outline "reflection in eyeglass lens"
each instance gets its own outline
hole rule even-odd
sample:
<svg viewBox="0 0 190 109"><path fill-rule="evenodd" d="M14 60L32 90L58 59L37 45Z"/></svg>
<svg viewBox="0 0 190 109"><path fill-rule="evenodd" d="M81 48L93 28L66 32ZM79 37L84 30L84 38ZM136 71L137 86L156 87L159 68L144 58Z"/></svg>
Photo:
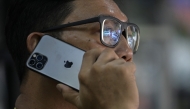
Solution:
<svg viewBox="0 0 190 109"><path fill-rule="evenodd" d="M103 39L104 43L105 43L109 45L115 45L118 41L120 36L121 30L120 31L121 27L120 24L118 22L108 19L106 21L105 19L103 30Z"/></svg>
<svg viewBox="0 0 190 109"><path fill-rule="evenodd" d="M137 31L135 27L133 26L128 26L127 31L128 39L128 43L131 48L134 49L136 43L137 37Z"/></svg>

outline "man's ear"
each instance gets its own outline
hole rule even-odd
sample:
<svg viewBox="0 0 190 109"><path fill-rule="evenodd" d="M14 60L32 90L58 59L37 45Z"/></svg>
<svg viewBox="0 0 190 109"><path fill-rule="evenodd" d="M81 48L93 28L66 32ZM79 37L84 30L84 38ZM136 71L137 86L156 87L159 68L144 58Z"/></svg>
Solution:
<svg viewBox="0 0 190 109"><path fill-rule="evenodd" d="M44 34L39 32L33 32L29 34L26 41L27 45L27 48L30 54L32 52L40 40L41 38Z"/></svg>

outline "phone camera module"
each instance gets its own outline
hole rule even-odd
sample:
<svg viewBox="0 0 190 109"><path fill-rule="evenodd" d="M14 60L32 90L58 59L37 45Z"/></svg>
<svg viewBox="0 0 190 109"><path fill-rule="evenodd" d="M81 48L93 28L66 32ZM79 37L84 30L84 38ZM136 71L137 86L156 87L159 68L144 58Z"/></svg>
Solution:
<svg viewBox="0 0 190 109"><path fill-rule="evenodd" d="M43 68L43 64L40 62L39 61L36 65L36 67L39 71L40 70Z"/></svg>
<svg viewBox="0 0 190 109"><path fill-rule="evenodd" d="M37 55L36 59L39 61L41 61L43 58L43 56L41 55Z"/></svg>
<svg viewBox="0 0 190 109"><path fill-rule="evenodd" d="M42 70L46 64L46 63L48 60L47 56L44 55L39 53L33 53L33 55L31 56L29 61L28 64L30 67L31 68L39 70Z"/></svg>
<svg viewBox="0 0 190 109"><path fill-rule="evenodd" d="M32 66L37 62L33 59L32 58L29 62L29 65Z"/></svg>

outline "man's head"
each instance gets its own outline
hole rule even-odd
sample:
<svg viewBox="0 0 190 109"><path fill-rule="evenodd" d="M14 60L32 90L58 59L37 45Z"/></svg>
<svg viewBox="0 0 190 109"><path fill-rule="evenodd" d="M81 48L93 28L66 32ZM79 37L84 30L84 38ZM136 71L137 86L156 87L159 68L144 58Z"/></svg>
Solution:
<svg viewBox="0 0 190 109"><path fill-rule="evenodd" d="M69 0L45 1L44 0L40 1L32 1L28 0L30 1L25 1L18 3L12 8L7 26L7 31L6 33L8 46L18 67L19 73L21 77L25 71L25 63L27 58L34 48L40 39L44 34L49 34L55 37L59 37L59 39L63 40L73 45L86 51L95 48L101 48L103 49L107 47L101 43L100 39L100 23L98 22L81 25L73 26L66 28L60 30L42 33L39 31L58 25L65 24L82 20L99 16L100 15L105 15L114 17L118 19L123 22L127 22L128 18L124 15L115 3L111 0L77 0L73 1ZM124 59L127 61L132 61L133 52L128 43L126 39L122 34L119 42L116 47L113 48L116 53L119 57Z"/></svg>
<svg viewBox="0 0 190 109"><path fill-rule="evenodd" d="M133 75L135 70L135 65L131 62L133 58L133 48L130 47L129 42L130 40L134 41L138 39L130 36L136 35L130 30L135 28L125 28L131 23L126 23L128 19L121 11L113 0L37 0L21 0L20 2L16 2L12 7L9 14L6 29L6 38L8 47L17 66L18 71L20 80L26 79L22 83L20 88L21 94L17 100L16 107L20 107L25 108L29 107L39 109L46 108L44 109L61 108L69 108L74 106L64 101L62 97L58 91L55 87L58 82L46 77L26 68L25 65L27 59L34 49L43 35L48 34L66 42L85 51L89 51L83 56L85 57L81 65L87 69L81 68L79 75L79 81L82 80L81 72L86 74L93 73L91 74L101 74L101 77L112 86L112 82L115 84L115 80L117 80L119 84L121 81L117 77L121 77L123 81L119 86L122 86L114 89L122 89L122 93L126 93L126 88L128 88L128 83L135 83ZM66 24L100 16L100 15L111 16L110 18L116 19L121 25L120 25L122 29L118 29L118 31L114 31L114 22L109 22L106 25L105 31L102 32L101 26L99 21L91 23L77 25L52 31L42 31L49 28L64 24ZM99 38L103 35L107 36L112 37L120 37L118 44L110 49L104 49L108 48ZM92 71L94 67L89 64L92 60L93 62L99 57L95 57L97 52L101 54L98 65L104 65L104 62L111 61L115 61L110 64L105 64L109 66L104 68L100 66ZM135 98L135 100L132 98L136 103L137 99L137 91L131 90ZM98 75L96 75L95 81L93 83L95 87L98 82ZM91 80L92 75L85 76L83 83L86 79ZM136 90L136 85L129 85ZM130 95L126 94L129 99L131 98L131 93L128 94ZM102 75L108 72L109 74L111 71L111 75ZM94 59L87 59L88 56ZM104 86L105 91L109 91ZM73 96L69 93L65 95ZM93 84L91 91L94 90ZM130 75L127 79L123 77L128 77L127 75ZM126 87L122 88L124 84ZM113 91L109 92L113 94ZM99 95L98 93L93 95ZM121 98L126 98L124 97L118 97ZM100 82L100 87L102 86ZM87 54L90 53L90 56ZM131 39L127 38L131 37ZM98 48L100 49L93 49ZM86 77L91 76L88 78ZM108 81L110 80L113 82ZM105 86L106 84L102 85Z"/></svg>

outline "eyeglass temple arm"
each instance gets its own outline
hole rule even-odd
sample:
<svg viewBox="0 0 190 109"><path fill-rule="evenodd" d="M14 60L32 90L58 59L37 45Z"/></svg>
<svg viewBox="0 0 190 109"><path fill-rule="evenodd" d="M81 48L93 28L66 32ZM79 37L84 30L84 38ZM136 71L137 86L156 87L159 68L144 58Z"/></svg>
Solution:
<svg viewBox="0 0 190 109"><path fill-rule="evenodd" d="M91 23L99 21L99 17L94 17L96 18L92 18L79 21L66 24L64 24L57 26L44 30L40 31L43 32L47 32L56 30L68 27L73 26L81 25L84 24Z"/></svg>

